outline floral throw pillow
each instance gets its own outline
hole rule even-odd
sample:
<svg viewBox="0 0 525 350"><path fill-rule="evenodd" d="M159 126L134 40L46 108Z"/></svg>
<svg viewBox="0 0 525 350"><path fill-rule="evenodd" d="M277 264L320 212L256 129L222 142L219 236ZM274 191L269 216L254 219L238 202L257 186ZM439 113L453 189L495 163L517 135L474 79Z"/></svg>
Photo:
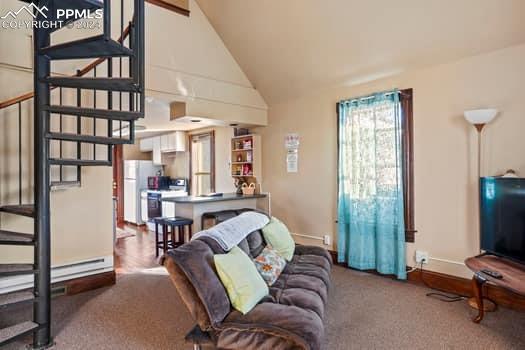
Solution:
<svg viewBox="0 0 525 350"><path fill-rule="evenodd" d="M284 268L286 264L286 260L281 256L269 245L263 249L263 250L254 260L255 265L258 271L268 286L272 286L278 278Z"/></svg>

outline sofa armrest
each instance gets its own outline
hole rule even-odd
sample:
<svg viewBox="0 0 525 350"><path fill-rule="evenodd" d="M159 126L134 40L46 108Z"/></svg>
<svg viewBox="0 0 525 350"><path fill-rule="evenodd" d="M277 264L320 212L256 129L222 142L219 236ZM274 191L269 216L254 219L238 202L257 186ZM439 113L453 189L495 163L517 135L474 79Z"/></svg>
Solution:
<svg viewBox="0 0 525 350"><path fill-rule="evenodd" d="M320 256L325 258L329 261L331 266L333 266L333 261L330 253L325 249L321 247L316 246L300 245L296 245L294 255L313 255Z"/></svg>

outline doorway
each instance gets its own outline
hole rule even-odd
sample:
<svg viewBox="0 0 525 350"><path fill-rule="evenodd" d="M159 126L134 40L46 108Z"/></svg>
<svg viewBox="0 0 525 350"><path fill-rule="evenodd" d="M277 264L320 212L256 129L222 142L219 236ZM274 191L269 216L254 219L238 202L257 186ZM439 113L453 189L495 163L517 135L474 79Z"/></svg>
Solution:
<svg viewBox="0 0 525 350"><path fill-rule="evenodd" d="M215 138L214 131L203 133L190 135L190 187L191 195L197 196L211 193L215 191Z"/></svg>
<svg viewBox="0 0 525 350"><path fill-rule="evenodd" d="M124 224L124 188L123 159L123 145L114 145L113 148L113 196L115 217L114 218L114 223L116 226Z"/></svg>

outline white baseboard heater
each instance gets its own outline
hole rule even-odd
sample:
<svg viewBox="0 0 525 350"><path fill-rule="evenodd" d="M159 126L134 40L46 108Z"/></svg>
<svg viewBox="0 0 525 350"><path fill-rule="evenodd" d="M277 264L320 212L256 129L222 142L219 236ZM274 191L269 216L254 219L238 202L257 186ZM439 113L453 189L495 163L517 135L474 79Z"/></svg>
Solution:
<svg viewBox="0 0 525 350"><path fill-rule="evenodd" d="M308 239L315 240L323 241L324 240L323 237L316 236L303 234L295 233L291 233L292 236L296 236Z"/></svg>
<svg viewBox="0 0 525 350"><path fill-rule="evenodd" d="M107 256L105 257L95 258L62 265L56 265L51 268L51 282L54 283L73 279L101 273L113 271L114 269L113 256ZM0 294L3 294L33 287L34 281L34 275L23 275L21 276L6 277L0 279Z"/></svg>

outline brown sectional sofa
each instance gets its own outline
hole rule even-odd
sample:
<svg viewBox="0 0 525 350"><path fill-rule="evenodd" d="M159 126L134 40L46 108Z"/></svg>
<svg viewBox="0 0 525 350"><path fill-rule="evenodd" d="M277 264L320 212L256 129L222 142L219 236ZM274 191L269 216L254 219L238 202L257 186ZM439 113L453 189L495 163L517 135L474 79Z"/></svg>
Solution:
<svg viewBox="0 0 525 350"><path fill-rule="evenodd" d="M164 263L180 295L198 326L186 337L198 349L200 344L210 343L221 349L273 349L296 349L315 350L320 349L324 333L323 319L330 285L330 274L332 263L330 254L323 248L297 245L292 262L287 263L286 267L274 285L270 287L270 294L245 315L232 308L227 294L216 272L213 260L213 254L225 253L214 240L202 237L167 253ZM261 252L266 245L261 231L255 231L237 245L253 258Z"/></svg>

